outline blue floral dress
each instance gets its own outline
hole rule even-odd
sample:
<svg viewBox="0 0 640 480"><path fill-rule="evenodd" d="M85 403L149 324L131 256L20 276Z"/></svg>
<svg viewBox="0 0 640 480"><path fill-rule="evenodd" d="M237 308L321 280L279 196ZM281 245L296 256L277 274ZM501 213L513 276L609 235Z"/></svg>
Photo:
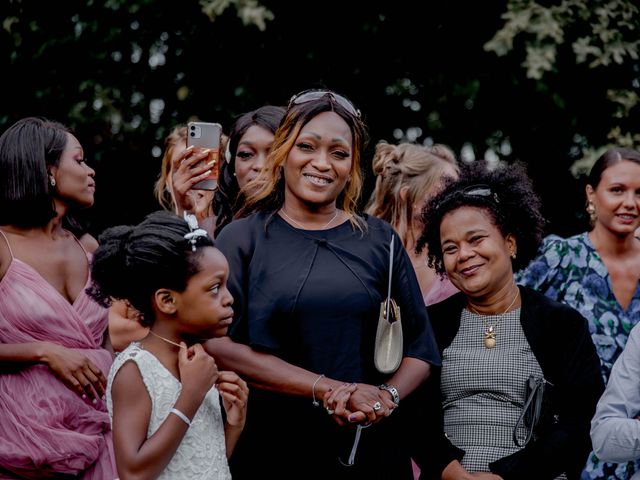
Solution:
<svg viewBox="0 0 640 480"><path fill-rule="evenodd" d="M614 295L609 274L600 256L591 242L586 232L566 239L553 235L546 237L537 257L523 270L516 275L518 283L534 288L549 297L569 305L579 311L588 321L590 332L601 361L603 377L607 382L613 364L624 348L631 330L640 320L640 281L626 311L621 306ZM640 469L640 462L632 462L621 464L613 464L602 462L591 452L581 479L586 480L626 480Z"/></svg>

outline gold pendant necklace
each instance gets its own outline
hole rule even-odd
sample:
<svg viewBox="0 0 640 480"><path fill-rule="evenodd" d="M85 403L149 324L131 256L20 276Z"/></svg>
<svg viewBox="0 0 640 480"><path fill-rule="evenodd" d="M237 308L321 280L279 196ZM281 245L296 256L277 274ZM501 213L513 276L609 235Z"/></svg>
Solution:
<svg viewBox="0 0 640 480"><path fill-rule="evenodd" d="M493 324L489 324L485 317L487 315L483 315L470 305L469 304L469 309L475 313L481 316L483 324L485 328L483 335L484 346L489 349L495 348L496 344L496 328L498 324L504 317L504 316L515 303L519 296L519 290L516 285L516 294L513 300L510 304L505 310Z"/></svg>

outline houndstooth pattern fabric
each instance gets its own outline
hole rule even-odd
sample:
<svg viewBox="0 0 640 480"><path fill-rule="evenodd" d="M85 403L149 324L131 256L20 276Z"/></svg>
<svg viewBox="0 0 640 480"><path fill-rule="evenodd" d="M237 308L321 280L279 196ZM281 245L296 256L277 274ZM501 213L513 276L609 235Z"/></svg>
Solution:
<svg viewBox="0 0 640 480"><path fill-rule="evenodd" d="M489 471L488 464L520 449L512 440L513 429L522 410L526 389L526 381L531 374L544 375L531 349L520 324L520 308L502 315L482 316L463 309L459 331L450 346L443 351L441 385L443 397L444 427L446 435L453 444L466 452L461 464L470 472ZM486 329L482 319L490 325L495 325L496 345L493 349L485 348L483 334ZM526 438L527 430L519 426L518 437L521 441Z"/></svg>

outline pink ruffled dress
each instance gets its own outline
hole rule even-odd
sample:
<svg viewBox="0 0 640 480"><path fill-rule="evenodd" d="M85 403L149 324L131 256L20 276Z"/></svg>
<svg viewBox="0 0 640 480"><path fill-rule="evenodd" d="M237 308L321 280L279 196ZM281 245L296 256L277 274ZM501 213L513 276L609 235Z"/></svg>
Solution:
<svg viewBox="0 0 640 480"><path fill-rule="evenodd" d="M3 368L0 377L0 478L60 478L65 475L86 479L113 479L117 477L113 452L109 418L105 402L85 400L57 379L46 365L22 365L13 372ZM12 259L4 277L0 281L0 343L13 344L46 341L83 352L107 377L112 361L111 353L101 347L108 320L108 311L89 298L83 289L72 305L31 266L14 257L6 237L0 229L0 234L7 242Z"/></svg>

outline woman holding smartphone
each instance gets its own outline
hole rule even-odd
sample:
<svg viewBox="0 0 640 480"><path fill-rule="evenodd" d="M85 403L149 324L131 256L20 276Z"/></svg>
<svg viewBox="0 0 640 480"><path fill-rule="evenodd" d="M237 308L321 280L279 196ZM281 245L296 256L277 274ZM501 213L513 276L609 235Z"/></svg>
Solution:
<svg viewBox="0 0 640 480"><path fill-rule="evenodd" d="M231 221L244 204L245 194L243 190L251 180L255 179L264 166L274 138L274 134L284 114L284 108L275 106L264 106L240 116L233 124L219 165L219 172L211 206L214 222L202 226L213 234L214 224L216 235ZM196 206L187 196L193 189L196 184L209 175L208 171L211 167L202 161L203 155L192 154L187 151L175 157L172 182L179 211L193 211Z"/></svg>

